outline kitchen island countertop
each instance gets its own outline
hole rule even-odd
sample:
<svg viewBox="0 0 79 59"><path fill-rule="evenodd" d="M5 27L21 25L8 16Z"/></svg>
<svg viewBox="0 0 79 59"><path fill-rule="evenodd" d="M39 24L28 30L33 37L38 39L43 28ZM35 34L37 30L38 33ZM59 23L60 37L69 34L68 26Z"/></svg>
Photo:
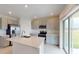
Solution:
<svg viewBox="0 0 79 59"><path fill-rule="evenodd" d="M28 38L22 37L16 37L5 39L16 43L18 43L24 45L30 46L36 48L40 48L41 43L44 42L44 38L40 37L32 36Z"/></svg>

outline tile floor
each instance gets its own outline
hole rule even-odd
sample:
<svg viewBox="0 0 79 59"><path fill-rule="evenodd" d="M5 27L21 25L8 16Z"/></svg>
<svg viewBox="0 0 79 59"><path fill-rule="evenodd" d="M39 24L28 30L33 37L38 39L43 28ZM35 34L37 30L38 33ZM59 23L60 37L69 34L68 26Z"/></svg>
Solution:
<svg viewBox="0 0 79 59"><path fill-rule="evenodd" d="M0 54L12 54L12 48L13 47L9 46L4 48L0 47Z"/></svg>
<svg viewBox="0 0 79 59"><path fill-rule="evenodd" d="M46 44L44 47L44 54L64 54L66 53L62 50L60 50L58 46Z"/></svg>
<svg viewBox="0 0 79 59"><path fill-rule="evenodd" d="M58 47L53 45L45 44L44 49L44 54L65 54L65 52L64 51L59 49ZM0 54L12 54L12 47L10 45L9 47L1 48L0 49Z"/></svg>
<svg viewBox="0 0 79 59"><path fill-rule="evenodd" d="M77 48L73 48L72 50L72 54L79 54L79 49Z"/></svg>

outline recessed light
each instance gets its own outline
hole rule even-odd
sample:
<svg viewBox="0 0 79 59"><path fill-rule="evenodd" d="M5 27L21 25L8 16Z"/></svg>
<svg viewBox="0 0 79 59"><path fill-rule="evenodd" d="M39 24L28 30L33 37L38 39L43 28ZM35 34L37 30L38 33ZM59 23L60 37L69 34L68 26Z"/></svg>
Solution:
<svg viewBox="0 0 79 59"><path fill-rule="evenodd" d="M9 10L8 14L12 14L11 10L10 12Z"/></svg>
<svg viewBox="0 0 79 59"><path fill-rule="evenodd" d="M29 5L25 5L25 8L29 7L27 6Z"/></svg>

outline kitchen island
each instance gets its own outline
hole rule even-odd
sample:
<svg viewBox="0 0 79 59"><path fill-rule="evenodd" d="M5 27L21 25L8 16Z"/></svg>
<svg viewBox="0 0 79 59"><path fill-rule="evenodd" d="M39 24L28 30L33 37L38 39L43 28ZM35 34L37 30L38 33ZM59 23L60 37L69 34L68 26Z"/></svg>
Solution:
<svg viewBox="0 0 79 59"><path fill-rule="evenodd" d="M12 49L12 53L15 54L39 54L43 53L44 43L44 38L33 36L32 36L28 38L22 37L15 37L6 39L6 40L12 41L13 44Z"/></svg>

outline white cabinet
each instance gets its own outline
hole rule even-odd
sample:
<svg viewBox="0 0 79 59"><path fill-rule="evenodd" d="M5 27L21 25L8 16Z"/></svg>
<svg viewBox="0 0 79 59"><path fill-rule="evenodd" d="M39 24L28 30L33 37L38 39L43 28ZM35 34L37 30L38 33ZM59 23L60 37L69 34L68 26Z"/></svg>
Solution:
<svg viewBox="0 0 79 59"><path fill-rule="evenodd" d="M52 34L47 34L46 41L47 44L58 45L58 35Z"/></svg>

